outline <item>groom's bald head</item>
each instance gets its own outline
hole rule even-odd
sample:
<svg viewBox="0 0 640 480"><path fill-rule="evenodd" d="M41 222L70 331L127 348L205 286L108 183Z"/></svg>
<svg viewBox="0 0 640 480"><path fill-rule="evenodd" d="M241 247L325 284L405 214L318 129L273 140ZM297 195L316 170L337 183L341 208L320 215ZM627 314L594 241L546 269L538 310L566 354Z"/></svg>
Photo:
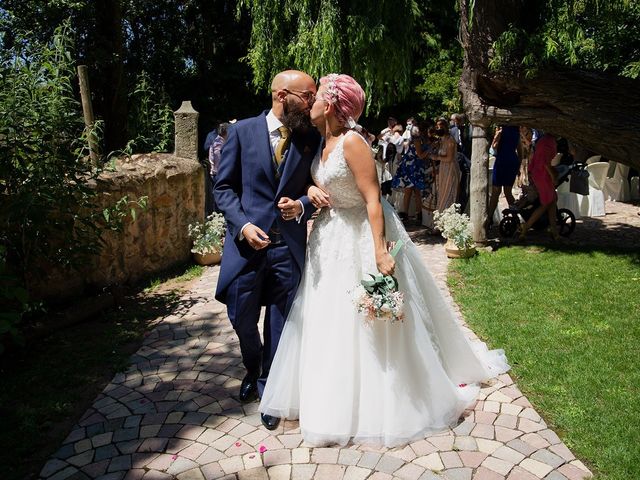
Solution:
<svg viewBox="0 0 640 480"><path fill-rule="evenodd" d="M309 116L309 112L315 100L316 86L314 79L306 73L298 70L287 70L277 74L273 79L271 84L272 98L272 110L276 117L291 129L295 129L299 127L310 127Z"/></svg>
<svg viewBox="0 0 640 480"><path fill-rule="evenodd" d="M272 80L271 89L274 98L276 96L278 91L281 90L310 91L314 93L316 92L316 87L314 79L304 72L296 70L287 70L277 74Z"/></svg>

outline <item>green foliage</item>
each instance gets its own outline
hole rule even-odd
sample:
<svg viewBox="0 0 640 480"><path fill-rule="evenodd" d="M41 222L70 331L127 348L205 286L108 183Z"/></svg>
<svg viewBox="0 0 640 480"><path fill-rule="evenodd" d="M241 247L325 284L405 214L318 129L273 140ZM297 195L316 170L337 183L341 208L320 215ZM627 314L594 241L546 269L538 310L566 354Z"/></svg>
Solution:
<svg viewBox="0 0 640 480"><path fill-rule="evenodd" d="M377 111L384 105L391 104L407 97L411 92L411 84L414 23L418 14L417 1L411 0L370 2L363 0L344 2L336 0L240 0L238 12L247 9L252 21L250 48L246 58L254 73L253 83L259 90L267 90L274 75L279 71L290 68L301 69L316 78L333 72L346 73L357 79L367 93L368 105Z"/></svg>
<svg viewBox="0 0 640 480"><path fill-rule="evenodd" d="M25 292L34 293L30 287L44 276L49 269L58 267L71 272L99 250L101 231L121 228L123 218L130 215L135 221L137 210L146 208L146 196L134 202L125 197L101 213L96 207L96 191L92 186L101 170L92 167L88 153L88 137L100 137L101 121L90 131L84 129L79 102L75 99L72 84L76 79L72 56L73 46L68 22L55 30L51 42L20 41L19 35L13 48L0 52L0 197L0 307L0 337L18 338L20 324L25 314L34 309Z"/></svg>
<svg viewBox="0 0 640 480"><path fill-rule="evenodd" d="M523 69L528 77L535 75L539 68L552 64L581 68L589 70L608 71L631 78L637 78L640 74L640 3L632 0L615 0L608 2L597 0L546 0L531 7L531 12L517 25L513 25L498 38L494 45L494 56L489 66L495 70L517 71Z"/></svg>
<svg viewBox="0 0 640 480"><path fill-rule="evenodd" d="M111 230L120 232L123 231L125 219L129 218L133 221L136 221L138 209L145 211L148 204L148 196L143 196L136 200L129 200L128 196L125 195L113 205L103 209L103 215L105 222L105 226Z"/></svg>
<svg viewBox="0 0 640 480"><path fill-rule="evenodd" d="M129 97L130 108L129 113L129 141L125 149L126 153L168 152L173 150L174 132L174 114L169 105L169 100L164 91L158 94L152 87L149 75L144 71L139 75L135 88Z"/></svg>
<svg viewBox="0 0 640 480"><path fill-rule="evenodd" d="M422 65L415 71L422 82L416 86L416 92L421 96L423 109L418 115L427 118L432 118L436 116L447 116L451 113L462 111L461 97L458 88L458 83L462 69L462 51L459 45L453 45L449 48L445 48L439 35L431 35L423 32L423 38L428 42Z"/></svg>
<svg viewBox="0 0 640 480"><path fill-rule="evenodd" d="M483 253L465 262L451 263L450 286L467 322L480 337L490 339L492 348L504 348L519 387L553 430L557 431L569 448L595 471L596 478L604 480L624 480L640 478L640 430L634 427L640 424L640 351L637 346L640 329L638 314L640 310L640 256L636 253L618 252L543 250L539 248L504 248L492 253Z"/></svg>
<svg viewBox="0 0 640 480"><path fill-rule="evenodd" d="M19 275L26 280L26 273L33 275L47 263L71 266L98 247L95 242L97 230L91 210L95 193L87 184L98 175L92 168L87 155L86 138L82 139L83 125L79 104L74 98L72 85L75 75L71 54L72 49L68 23L57 29L51 42L44 44L29 42L16 42L15 48L0 53L0 194L3 198L0 207L0 243L6 246L11 263L19 267Z"/></svg>

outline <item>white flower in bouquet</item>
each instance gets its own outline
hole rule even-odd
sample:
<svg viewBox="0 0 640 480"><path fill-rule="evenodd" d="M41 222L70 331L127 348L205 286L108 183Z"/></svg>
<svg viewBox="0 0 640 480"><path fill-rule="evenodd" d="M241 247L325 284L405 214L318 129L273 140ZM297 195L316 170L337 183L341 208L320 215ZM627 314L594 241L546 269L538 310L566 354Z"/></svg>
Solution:
<svg viewBox="0 0 640 480"><path fill-rule="evenodd" d="M442 236L446 239L452 240L458 249L464 250L473 246L473 234L469 217L465 214L459 212L460 204L453 204L442 212L438 211L434 211L434 224L440 231Z"/></svg>

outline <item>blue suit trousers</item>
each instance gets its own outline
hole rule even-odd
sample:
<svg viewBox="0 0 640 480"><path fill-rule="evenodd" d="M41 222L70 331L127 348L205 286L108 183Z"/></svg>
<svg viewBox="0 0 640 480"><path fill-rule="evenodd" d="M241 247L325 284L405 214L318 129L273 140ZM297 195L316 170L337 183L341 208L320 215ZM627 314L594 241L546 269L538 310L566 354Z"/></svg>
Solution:
<svg viewBox="0 0 640 480"><path fill-rule="evenodd" d="M239 338L243 362L249 374L258 378L258 393L262 394L284 325L286 318L291 307L301 276L299 268L286 244L282 243L275 245L271 245L260 251L232 282L229 286L226 299L228 316ZM262 305L266 307L262 341L258 325Z"/></svg>

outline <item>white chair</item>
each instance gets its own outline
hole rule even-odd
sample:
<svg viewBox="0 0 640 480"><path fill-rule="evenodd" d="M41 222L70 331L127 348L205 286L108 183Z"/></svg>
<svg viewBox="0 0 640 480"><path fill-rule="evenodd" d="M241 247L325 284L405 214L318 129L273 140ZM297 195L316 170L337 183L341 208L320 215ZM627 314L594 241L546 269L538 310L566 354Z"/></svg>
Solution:
<svg viewBox="0 0 640 480"><path fill-rule="evenodd" d="M628 180L629 166L627 166L617 162L610 162L610 165L604 187L605 200L620 201L625 202L630 200L630 188Z"/></svg>
<svg viewBox="0 0 640 480"><path fill-rule="evenodd" d="M570 181L565 181L558 186L556 190L558 198L557 203L557 209L564 208L569 209L574 215L576 219L581 218L580 209L580 202L577 194L570 191Z"/></svg>
<svg viewBox="0 0 640 480"><path fill-rule="evenodd" d="M586 169L589 173L589 195L586 196L578 195L578 199L580 204L580 215L588 217L605 216L605 202L603 190L607 172L609 167L607 162L596 162L587 165Z"/></svg>
<svg viewBox="0 0 640 480"><path fill-rule="evenodd" d="M588 165L594 163L600 162L601 158L601 155L595 155L593 156L588 158L585 163Z"/></svg>
<svg viewBox="0 0 640 480"><path fill-rule="evenodd" d="M630 199L632 200L636 200L640 199L640 177L636 176L635 176L631 178L630 183Z"/></svg>

